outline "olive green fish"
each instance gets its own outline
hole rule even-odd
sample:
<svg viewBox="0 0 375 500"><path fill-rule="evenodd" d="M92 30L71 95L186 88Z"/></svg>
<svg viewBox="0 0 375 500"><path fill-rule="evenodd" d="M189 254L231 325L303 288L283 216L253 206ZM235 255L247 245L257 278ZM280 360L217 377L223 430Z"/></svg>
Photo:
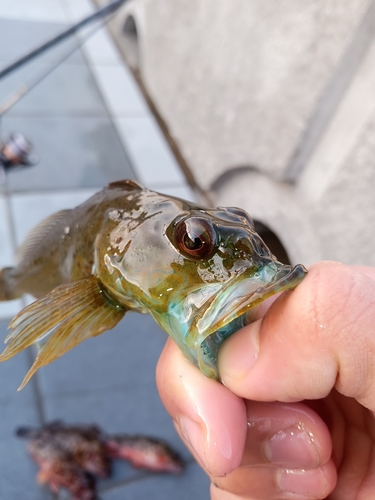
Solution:
<svg viewBox="0 0 375 500"><path fill-rule="evenodd" d="M128 311L150 313L161 327L168 332L188 358L209 377L218 379L217 352L224 339L249 321L248 311L273 294L296 286L307 272L301 264L294 267L281 264L270 252L254 229L253 221L246 212L238 208L207 209L193 203L145 189L133 181L126 180L112 183L75 209L61 211L44 220L30 232L17 252L17 265L0 270L0 300L12 300L27 292L38 299L25 308L11 321L6 350L0 355L0 361L6 360L32 344L37 345L38 355L19 389L24 386L39 367L48 364L87 338L98 335L114 327Z"/></svg>

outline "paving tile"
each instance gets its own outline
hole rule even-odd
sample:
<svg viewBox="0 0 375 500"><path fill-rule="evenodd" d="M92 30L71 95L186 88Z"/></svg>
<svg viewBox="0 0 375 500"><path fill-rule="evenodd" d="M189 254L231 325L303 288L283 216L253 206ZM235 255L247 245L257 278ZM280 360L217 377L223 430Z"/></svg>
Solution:
<svg viewBox="0 0 375 500"><path fill-rule="evenodd" d="M85 42L84 49L86 56L90 64L119 64L123 65L123 60L105 26L105 17L102 21L90 23L88 26L82 29L77 33L78 37L84 37L94 28L102 26L102 28ZM100 8L89 0L60 0L66 7L68 17L72 23L78 22ZM104 5L99 6L103 7Z"/></svg>
<svg viewBox="0 0 375 500"><path fill-rule="evenodd" d="M0 55L1 67L5 62L13 62L19 58L66 29L66 24L38 22L5 19L1 18L1 7L0 9ZM35 58L33 61L53 64L63 58L67 53L78 45L75 37L70 37L66 41L62 42ZM69 59L69 64L85 64L85 60L78 48ZM29 64L33 64L32 60Z"/></svg>
<svg viewBox="0 0 375 500"><path fill-rule="evenodd" d="M112 473L110 478L103 480L98 481L97 486L99 494L99 499L103 500L101 493L102 491L106 491L115 487L120 483L121 484L136 480L136 481L141 480L149 475L149 472L141 469L137 469L132 467L129 462L124 461L120 460L116 460L112 462Z"/></svg>
<svg viewBox="0 0 375 500"><path fill-rule="evenodd" d="M118 326L100 336L86 341L49 365L39 370L40 386L44 397L46 413L48 420L61 419L70 422L97 422L107 433L136 433L145 434L165 439L172 445L187 459L190 455L176 434L170 418L163 406L158 395L155 383L155 369L158 358L167 337L165 333L158 328L150 316L130 312Z"/></svg>
<svg viewBox="0 0 375 500"><path fill-rule="evenodd" d="M31 383L22 392L16 392L20 381L28 369L29 365L27 353L23 352L13 358L0 364L0 409L0 498L10 500L17 500L21 498L27 500L43 500L48 498L35 483L36 467L31 461L26 452L25 442L15 437L15 429L25 425L35 426L39 425L39 417L36 409L35 398ZM7 328L7 322L0 320L0 338L5 339Z"/></svg>
<svg viewBox="0 0 375 500"><path fill-rule="evenodd" d="M134 178L134 174L131 166L122 144L110 119L105 117L95 117L89 118L62 116L58 117L15 117L7 116L3 122L3 134L6 135L14 131L18 131L22 133L33 143L36 155L40 158L38 164L29 169L22 170L11 173L8 177L10 189L18 191L83 188L94 187L101 188L110 182L125 178Z"/></svg>
<svg viewBox="0 0 375 500"><path fill-rule="evenodd" d="M159 329L150 316L130 312L118 326L100 336L86 341L48 366L40 370L40 383L46 404L46 411L49 419L63 418L71 422L78 421L94 421L101 425L107 432L145 433L161 437L170 441L187 455L185 450L175 432L170 419L160 401L155 384L155 369L158 358L168 335Z"/></svg>
<svg viewBox="0 0 375 500"><path fill-rule="evenodd" d="M92 66L92 72L101 91L104 100L110 112L113 117L130 116L145 116L149 113L148 108L140 91L129 69L124 66L117 65L115 66Z"/></svg>
<svg viewBox="0 0 375 500"><path fill-rule="evenodd" d="M7 217L7 210L5 198L0 195L0 268L12 265L14 261L13 250L11 240L11 235ZM0 302L0 319L13 317L20 309L22 305L20 300L14 300L16 301Z"/></svg>
<svg viewBox="0 0 375 500"><path fill-rule="evenodd" d="M134 313L125 318L113 331L107 332L97 338L88 340L50 365L39 370L39 379L45 403L46 416L49 421L59 419L69 422L98 423L107 433L139 433L151 435L167 440L186 459L191 459L190 455L175 432L171 421L160 401L155 385L154 374L157 359L167 335L158 329L151 317ZM133 480L143 474L132 469L129 465L117 463L110 483L127 480ZM109 482L105 482L101 484L105 489ZM169 481L169 476L162 477Z"/></svg>
<svg viewBox="0 0 375 500"><path fill-rule="evenodd" d="M88 39L83 45L83 49L90 65L114 65L123 64L122 59L111 37L104 26L95 34Z"/></svg>
<svg viewBox="0 0 375 500"><path fill-rule="evenodd" d="M2 0L0 13L1 17L19 20L41 21L46 22L55 22L64 23L68 21L64 9L59 0Z"/></svg>
<svg viewBox="0 0 375 500"><path fill-rule="evenodd" d="M48 421L59 419L69 423L95 423L108 433L141 434L162 439L166 441L186 459L192 458L175 432L172 422L158 397L154 382L148 384L142 384L134 382L131 387L124 385L116 388L112 387L105 390L98 390L94 388L86 392L73 392L69 395L44 396L46 412ZM135 476L137 471L129 467L123 467L119 466L113 479L117 480ZM43 368L40 378L44 381L48 375L48 368ZM60 367L70 369L71 365L60 363ZM70 389L74 383L67 384L66 390ZM81 378L89 376L81 374Z"/></svg>
<svg viewBox="0 0 375 500"><path fill-rule="evenodd" d="M0 268L13 263L13 250L11 240L11 236L10 229L8 221L6 200L4 196L0 196L0 253Z"/></svg>
<svg viewBox="0 0 375 500"><path fill-rule="evenodd" d="M13 318L23 307L22 301L20 300L11 300L13 301L1 302L0 303L0 319L6 319L9 324L9 320Z"/></svg>
<svg viewBox="0 0 375 500"><path fill-rule="evenodd" d="M46 217L60 210L68 208L73 208L82 203L96 192L96 190L91 190L79 190L67 192L45 193L20 194L11 196L11 205L14 223L16 240L18 245L22 242L29 231L38 223Z"/></svg>
<svg viewBox="0 0 375 500"><path fill-rule="evenodd" d="M68 18L70 22L77 22L82 19L88 16L92 13L98 9L94 5L90 0L60 0L65 7L66 12Z"/></svg>
<svg viewBox="0 0 375 500"><path fill-rule="evenodd" d="M209 481L207 477L197 464L189 466L184 475L152 475L139 481L135 481L131 483L106 492L101 493L102 500L124 500L125 498L131 500L144 500L148 498L155 500L161 500L178 498L180 500L189 500L193 499L200 500L209 500Z"/></svg>
<svg viewBox="0 0 375 500"><path fill-rule="evenodd" d="M29 405L34 402L34 398L31 383L25 389L20 392L16 391L29 368L29 359L26 351L24 351L7 361L0 363L0 378L1 382L0 387L0 414L1 416L5 404L13 403L18 405L22 404ZM2 353L3 347L3 342L8 332L8 321L0 320L0 350ZM0 436L3 436L3 427L1 424L0 429ZM22 414L18 417L22 419ZM22 420L18 421L21 425Z"/></svg>
<svg viewBox="0 0 375 500"><path fill-rule="evenodd" d="M14 400L9 402L1 402L1 412L0 410L2 432L0 438L0 498L8 500L43 500L51 497L36 484L37 467L31 460L26 451L26 443L14 436L15 429L20 426L26 425L37 426L39 424L35 410L32 405L25 404Z"/></svg>
<svg viewBox="0 0 375 500"><path fill-rule="evenodd" d="M99 389L93 388L84 392L74 391L74 383L73 379L65 386L66 394L57 394L53 396L43 391L45 403L47 421L62 420L69 423L95 423L108 433L141 434L157 437L166 440L185 457L191 457L175 432L171 420L159 399L153 380L148 384L133 383L131 387L125 384L105 389ZM51 370L47 368L40 369L40 379L44 382ZM55 360L54 364L59 363L60 369L71 369L68 360L64 363ZM80 378L87 377L88 375L81 373ZM23 376L21 381L17 381L18 385L22 382Z"/></svg>
<svg viewBox="0 0 375 500"><path fill-rule="evenodd" d="M0 364L0 375L2 383L0 389L0 416L1 420L0 435L0 445L4 446L4 442L12 442L15 429L22 425L39 425L39 420L32 383L19 392L16 391L30 367L26 351L9 360L5 361ZM7 333L7 322L0 321L0 332L2 341ZM0 478L1 476L1 466L0 468ZM2 455L0 452L0 461Z"/></svg>
<svg viewBox="0 0 375 500"><path fill-rule="evenodd" d="M147 385L135 382L130 387L130 383L116 388L99 389L93 388L85 392L74 391L73 379L66 387L66 391L72 390L70 395L58 394L52 396L43 392L44 396L46 415L48 421L57 420L62 420L69 423L94 423L100 426L106 433L142 434L165 440L186 460L191 460L191 455L179 438L175 431L171 420L160 400L153 379ZM128 466L123 466L119 464L112 479L116 481L136 476L139 472ZM42 389L49 373L48 368L41 368ZM59 364L61 369L71 370L71 366L67 362ZM90 375L81 372L81 379Z"/></svg>
<svg viewBox="0 0 375 500"><path fill-rule="evenodd" d="M11 115L29 115L40 116L44 114L62 114L73 113L94 116L107 116L107 112L94 80L88 67L83 65L71 64L67 60L66 64L57 67L25 96L8 112L7 117ZM1 80L0 93L0 104L11 96L24 84L28 85L47 71L52 65L34 61Z"/></svg>
<svg viewBox="0 0 375 500"><path fill-rule="evenodd" d="M25 425L38 426L39 424L35 410L32 405L13 400L1 403L1 414L2 429L0 437L0 497L9 500L19 500L20 498L30 500L40 500L48 498L47 494L36 485L36 479L37 467L31 460L27 454L25 442L15 437L14 432L17 427Z"/></svg>
<svg viewBox="0 0 375 500"><path fill-rule="evenodd" d="M185 181L184 177L160 130L157 125L153 117L147 117L125 118L114 118L114 122L126 148L128 150L130 159L137 175L142 183L152 188L156 188L159 186L184 185Z"/></svg>
<svg viewBox="0 0 375 500"><path fill-rule="evenodd" d="M104 393L112 389L118 392L130 390L135 386L140 387L150 386L150 391L155 392L154 373L157 360L167 338L167 334L158 327L150 315L142 315L138 313L129 312L114 329L108 331L97 337L87 340L47 367L41 370L41 385L45 396L79 396L86 393L99 391Z"/></svg>

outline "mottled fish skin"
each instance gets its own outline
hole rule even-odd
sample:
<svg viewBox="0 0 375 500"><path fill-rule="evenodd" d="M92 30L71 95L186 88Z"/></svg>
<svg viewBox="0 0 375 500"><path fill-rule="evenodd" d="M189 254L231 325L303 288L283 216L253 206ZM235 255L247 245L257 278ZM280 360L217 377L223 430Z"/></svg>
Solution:
<svg viewBox="0 0 375 500"><path fill-rule="evenodd" d="M85 466L85 462L82 458L82 451L88 457L92 451L92 441L85 443L85 438L79 435L74 436L65 432L63 436L59 435L62 430L56 430L45 428L38 429L22 428L17 433L18 437L23 437L28 439L27 449L31 457L38 465L40 469L37 476L37 480L39 484L48 485L52 492L57 493L63 488L67 489L70 493L73 500L97 500L95 480L93 475ZM103 446L102 449L102 456L94 458L101 460L109 460L105 457ZM85 450L85 445L88 445L89 450ZM94 450L98 452L98 445ZM107 476L100 476L105 478L109 475L110 469Z"/></svg>
<svg viewBox="0 0 375 500"><path fill-rule="evenodd" d="M122 210L131 210L134 205L134 192L142 189L133 181L123 181L110 185L94 195L84 203L74 209L57 212L40 223L27 235L24 242L17 251L16 258L17 265L12 270L11 280L14 284L13 298L21 297L23 293L28 293L37 298L41 298L58 286L66 282L90 276L93 272L95 257L95 240L102 230L104 219L108 217L108 212L117 207Z"/></svg>
<svg viewBox="0 0 375 500"><path fill-rule="evenodd" d="M179 455L164 441L149 436L137 435L120 434L109 436L104 441L108 455L114 459L119 459L128 460L132 463L133 467L145 469L157 472L182 473L185 466L183 461Z"/></svg>
<svg viewBox="0 0 375 500"><path fill-rule="evenodd" d="M108 478L111 474L111 460L116 459L129 461L133 467L145 469L153 472L182 473L184 469L184 463L175 451L164 441L149 436L123 434L107 435L96 425L67 425L58 421L43 425L39 428L21 427L16 432L17 436L28 440L27 449L30 455L40 468L37 478L40 484L47 484L54 493L58 493L61 488L68 489L74 500L97 500L95 478Z"/></svg>
<svg viewBox="0 0 375 500"><path fill-rule="evenodd" d="M187 201L145 189L133 181L119 181L109 185L77 208L60 212L40 223L28 236L18 252L17 266L0 270L0 300L9 300L27 292L39 299L19 313L10 324L11 331L7 338L8 346L0 357L2 362L33 343L38 347L38 357L22 383L21 389L39 367L47 364L90 336L95 336L115 326L128 310L151 314L160 326L169 333L188 358L208 376L218 380L217 352L224 339L249 321L249 311L266 298L278 292L295 287L307 271L301 264L294 267L283 265L274 257L256 232L250 216L238 207L208 209Z"/></svg>

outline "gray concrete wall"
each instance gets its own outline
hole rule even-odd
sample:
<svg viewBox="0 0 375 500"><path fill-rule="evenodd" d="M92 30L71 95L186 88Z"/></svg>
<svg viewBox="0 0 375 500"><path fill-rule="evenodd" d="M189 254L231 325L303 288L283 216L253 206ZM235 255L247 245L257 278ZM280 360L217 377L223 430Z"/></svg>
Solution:
<svg viewBox="0 0 375 500"><path fill-rule="evenodd" d="M307 263L328 258L350 263L375 264L375 195L374 191L375 175L375 2L370 0L284 0L277 2L257 0L131 0L117 17L114 27L117 40L132 66L138 69L147 90L201 187L210 191L216 204L241 205L254 217L268 226L279 236L292 260ZM135 22L137 36L122 31L130 15Z"/></svg>

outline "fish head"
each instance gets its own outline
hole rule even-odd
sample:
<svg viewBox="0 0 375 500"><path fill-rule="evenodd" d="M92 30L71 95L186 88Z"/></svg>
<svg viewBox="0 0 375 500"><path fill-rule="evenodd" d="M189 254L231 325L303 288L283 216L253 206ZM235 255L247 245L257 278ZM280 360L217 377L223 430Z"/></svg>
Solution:
<svg viewBox="0 0 375 500"><path fill-rule="evenodd" d="M279 292L295 287L307 273L302 264L294 267L282 264L270 251L256 231L252 219L244 210L234 207L224 208L220 207L213 210L192 211L189 215L177 217L168 228L166 233L173 245L184 257L184 264L178 267L178 273L184 274L184 269L190 269L195 265L194 280L179 296L169 301L168 312L159 322L167 330L187 356L207 375L213 378L218 378L217 355L219 347L227 337L254 319L256 308L263 300Z"/></svg>
<svg viewBox="0 0 375 500"><path fill-rule="evenodd" d="M304 266L293 267L280 263L272 254L256 231L251 217L243 210L235 207L210 209L202 208L179 199L165 196L150 191L139 194L142 198L137 209L118 215L117 220L112 216L111 229L103 232L106 238L101 245L102 251L99 260L102 272L99 276L111 295L122 301L127 307L152 314L160 326L168 332L189 359L199 366L208 377L217 378L217 351L224 339L251 320L252 315L249 311L271 295L296 286L306 273Z"/></svg>

